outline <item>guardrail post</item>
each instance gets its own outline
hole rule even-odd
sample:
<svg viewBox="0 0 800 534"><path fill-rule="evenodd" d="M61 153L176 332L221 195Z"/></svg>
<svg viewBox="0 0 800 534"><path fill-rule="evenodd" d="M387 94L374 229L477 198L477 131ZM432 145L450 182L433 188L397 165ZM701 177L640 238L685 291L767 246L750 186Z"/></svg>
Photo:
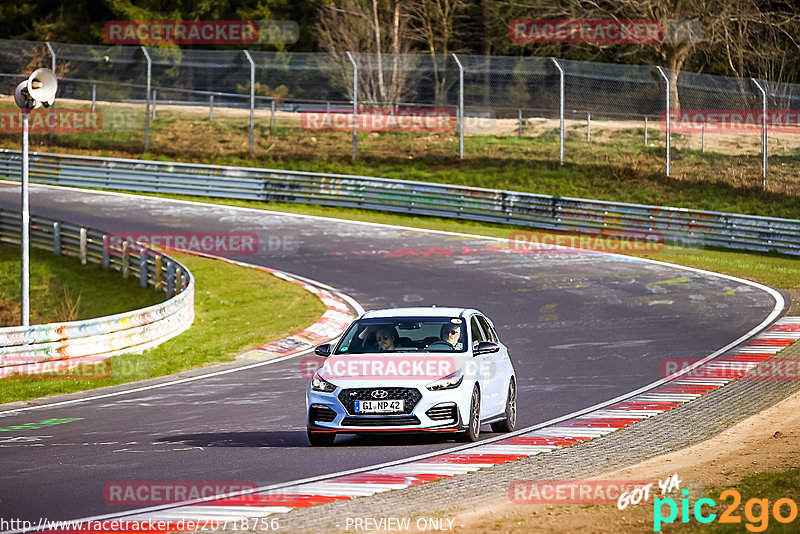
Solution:
<svg viewBox="0 0 800 534"><path fill-rule="evenodd" d="M53 251L55 255L61 255L61 223L56 220L53 224Z"/></svg>
<svg viewBox="0 0 800 534"><path fill-rule="evenodd" d="M129 278L130 272L130 262L129 249L130 245L127 237L122 244L122 254L121 263L122 275L123 279Z"/></svg>
<svg viewBox="0 0 800 534"><path fill-rule="evenodd" d="M358 122L358 67L351 53L347 50L346 54L350 61L353 67L353 144L352 159L357 158L357 144Z"/></svg>
<svg viewBox="0 0 800 534"><path fill-rule="evenodd" d="M145 147L144 151L148 152L149 148L150 126L150 102L151 80L152 62L149 54L147 51L145 46L140 46L143 52L147 62L146 77L146 106L145 143Z"/></svg>
<svg viewBox="0 0 800 534"><path fill-rule="evenodd" d="M275 119L275 113L276 109L275 98L271 99L270 108L271 112L270 121L270 135L274 135Z"/></svg>
<svg viewBox="0 0 800 534"><path fill-rule="evenodd" d="M656 68L664 80L666 85L665 95L666 105L666 124L665 128L666 134L666 176L670 176L671 170L671 114L670 91L670 83L668 78L662 67L658 66Z"/></svg>
<svg viewBox="0 0 800 534"><path fill-rule="evenodd" d="M87 229L82 227L79 233L79 254L80 260L82 265L86 265L87 261Z"/></svg>
<svg viewBox="0 0 800 534"><path fill-rule="evenodd" d="M750 78L762 94L762 123L761 134L762 156L762 172L763 190L766 190L766 178L768 161L767 150L767 97L765 89L754 79Z"/></svg>
<svg viewBox="0 0 800 534"><path fill-rule="evenodd" d="M213 122L213 118L214 100L214 95L212 94L210 95L209 96L209 122Z"/></svg>
<svg viewBox="0 0 800 534"><path fill-rule="evenodd" d="M154 290L160 290L163 285L163 271L162 273L163 265L163 256L160 254L156 254L154 260Z"/></svg>
<svg viewBox="0 0 800 534"><path fill-rule="evenodd" d="M108 234L104 234L102 238L103 244L102 261L102 265L104 269L108 269L110 266L110 237Z"/></svg>
<svg viewBox="0 0 800 534"><path fill-rule="evenodd" d="M139 280L141 288L147 286L148 273L147 262L147 250L143 248L139 248Z"/></svg>
<svg viewBox="0 0 800 534"><path fill-rule="evenodd" d="M563 165L564 159L564 134L565 122L564 118L565 92L564 88L565 82L564 73L563 69L555 58L550 58L555 65L559 72L559 110L560 132L560 164Z"/></svg>
<svg viewBox="0 0 800 534"><path fill-rule="evenodd" d="M175 270L175 285L174 289L176 293L180 293L182 291L183 283L183 270L179 265Z"/></svg>
<svg viewBox="0 0 800 534"><path fill-rule="evenodd" d="M167 260L166 292L169 297L173 294L175 287L175 264L172 260Z"/></svg>
<svg viewBox="0 0 800 534"><path fill-rule="evenodd" d="M254 157L254 117L255 95L255 90L254 86L255 82L255 65L248 50L243 50L244 53L250 65L250 135L249 144L250 156Z"/></svg>
<svg viewBox="0 0 800 534"><path fill-rule="evenodd" d="M459 69L459 95L458 114L459 136L459 158L463 160L464 154L464 126L465 128L464 119L464 69L459 59L454 52L452 55Z"/></svg>

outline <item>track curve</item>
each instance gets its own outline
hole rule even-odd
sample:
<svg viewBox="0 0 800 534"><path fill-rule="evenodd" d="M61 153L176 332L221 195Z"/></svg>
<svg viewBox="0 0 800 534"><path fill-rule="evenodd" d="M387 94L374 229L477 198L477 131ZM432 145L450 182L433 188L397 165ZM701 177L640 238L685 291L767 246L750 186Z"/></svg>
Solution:
<svg viewBox="0 0 800 534"><path fill-rule="evenodd" d="M322 281L354 297L367 309L411 305L448 305L478 308L492 317L515 362L518 375L520 427L531 425L613 398L661 378L659 364L664 357L705 357L761 323L775 308L775 299L753 286L711 274L623 257L575 251L540 254L511 254L498 249L496 240L362 223L34 185L31 196L32 213L117 232L257 232L261 246L256 255L230 257ZM265 485L335 472L444 449L453 445L424 438L341 438L332 449L311 449L305 438L304 386L298 359L146 392L21 413L0 414L1 427L46 419L83 417L82 421L21 432L0 433L0 515L32 520L76 518L126 510L105 503L102 490L108 482L133 480L236 481ZM19 187L0 184L0 207L17 208Z"/></svg>

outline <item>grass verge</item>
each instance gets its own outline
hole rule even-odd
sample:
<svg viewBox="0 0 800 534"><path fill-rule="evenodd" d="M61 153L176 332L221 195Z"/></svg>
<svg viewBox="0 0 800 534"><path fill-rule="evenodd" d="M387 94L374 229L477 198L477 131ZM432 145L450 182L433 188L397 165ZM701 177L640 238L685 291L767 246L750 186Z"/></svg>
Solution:
<svg viewBox="0 0 800 534"><path fill-rule="evenodd" d="M164 292L143 290L138 283L138 278L123 279L118 271L106 270L94 263L81 265L76 257L58 256L48 251L32 248L30 252L30 286L31 324L71 321L110 315L156 304L166 299ZM20 247L0 244L0 327L15 326L20 323Z"/></svg>
<svg viewBox="0 0 800 534"><path fill-rule="evenodd" d="M326 310L322 302L299 286L279 279L265 272L210 259L188 255L180 255L179 261L188 267L196 279L195 318L192 328L175 338L141 355L123 355L110 359L111 377L96 379L54 379L6 380L0 381L0 403L16 401L101 387L166 375L189 369L232 360L235 355L271 340L279 339L301 330L315 321Z"/></svg>

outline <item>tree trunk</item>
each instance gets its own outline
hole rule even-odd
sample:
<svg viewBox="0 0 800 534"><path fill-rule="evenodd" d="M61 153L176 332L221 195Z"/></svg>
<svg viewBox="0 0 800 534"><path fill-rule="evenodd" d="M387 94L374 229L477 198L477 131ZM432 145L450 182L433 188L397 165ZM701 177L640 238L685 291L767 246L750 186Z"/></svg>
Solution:
<svg viewBox="0 0 800 534"><path fill-rule="evenodd" d="M378 86L378 99L382 101L385 99L384 81L383 77L382 62L381 48L380 27L378 13L377 0L373 0L374 31L376 43Z"/></svg>

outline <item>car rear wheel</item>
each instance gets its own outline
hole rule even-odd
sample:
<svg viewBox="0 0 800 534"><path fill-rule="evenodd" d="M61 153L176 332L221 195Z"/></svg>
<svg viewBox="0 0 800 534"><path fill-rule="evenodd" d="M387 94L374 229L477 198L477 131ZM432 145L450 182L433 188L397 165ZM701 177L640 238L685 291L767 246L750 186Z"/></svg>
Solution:
<svg viewBox="0 0 800 534"><path fill-rule="evenodd" d="M476 384L473 390L471 401L469 418L467 430L459 435L459 441L474 442L479 439L480 431L480 392L478 386Z"/></svg>
<svg viewBox="0 0 800 534"><path fill-rule="evenodd" d="M329 446L333 444L336 438L336 434L332 432L328 433L318 432L313 432L309 430L307 432L308 440L312 446Z"/></svg>
<svg viewBox="0 0 800 534"><path fill-rule="evenodd" d="M493 432L512 432L515 428L516 424L517 406L517 399L515 383L513 377L509 384L505 413L505 419L490 424Z"/></svg>

